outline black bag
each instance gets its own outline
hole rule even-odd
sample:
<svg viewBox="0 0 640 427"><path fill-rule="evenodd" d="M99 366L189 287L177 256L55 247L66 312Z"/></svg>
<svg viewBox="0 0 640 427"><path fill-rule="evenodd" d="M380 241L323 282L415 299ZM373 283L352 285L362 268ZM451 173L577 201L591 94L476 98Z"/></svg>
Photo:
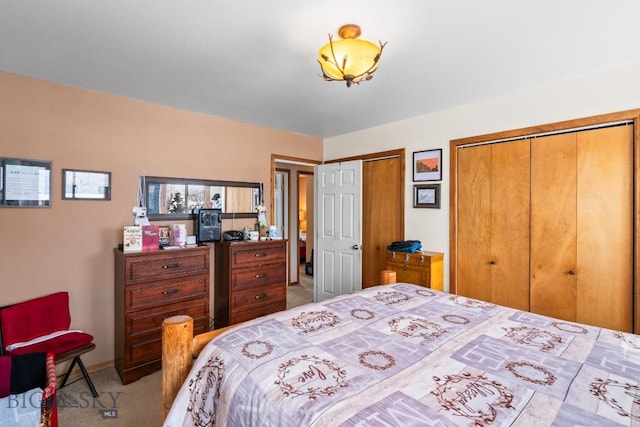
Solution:
<svg viewBox="0 0 640 427"><path fill-rule="evenodd" d="M387 251L398 252L410 252L408 253L416 252L420 250L422 246L420 241L414 240L409 240L405 241L396 241L387 246Z"/></svg>

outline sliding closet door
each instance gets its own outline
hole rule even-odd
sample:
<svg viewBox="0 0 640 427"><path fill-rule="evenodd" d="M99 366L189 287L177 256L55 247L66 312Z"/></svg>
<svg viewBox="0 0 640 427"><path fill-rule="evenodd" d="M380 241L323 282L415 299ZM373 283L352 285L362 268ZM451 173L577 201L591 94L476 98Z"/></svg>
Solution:
<svg viewBox="0 0 640 427"><path fill-rule="evenodd" d="M458 262L457 289L459 294L523 310L529 310L529 165L529 139L511 142L463 148L458 151Z"/></svg>
<svg viewBox="0 0 640 427"><path fill-rule="evenodd" d="M632 240L633 220L633 132L633 126L619 126L587 131L578 133L577 232L578 237L577 246L577 321L623 331L632 331L633 301L633 244Z"/></svg>

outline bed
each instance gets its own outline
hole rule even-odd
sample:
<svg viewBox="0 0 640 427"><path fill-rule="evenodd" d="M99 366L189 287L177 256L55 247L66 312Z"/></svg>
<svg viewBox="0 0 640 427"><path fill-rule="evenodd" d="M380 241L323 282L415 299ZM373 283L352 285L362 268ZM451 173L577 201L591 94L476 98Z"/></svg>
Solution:
<svg viewBox="0 0 640 427"><path fill-rule="evenodd" d="M446 426L551 426L584 425L603 426L640 425L640 336L550 318L409 284L397 283L369 288L359 292L273 314L209 334L202 340L182 339L183 345L163 343L163 374L187 375L177 392L164 426L416 426L423 425ZM167 335L182 335L187 328L179 320ZM199 353L188 374L191 352ZM219 335L205 345L211 335Z"/></svg>

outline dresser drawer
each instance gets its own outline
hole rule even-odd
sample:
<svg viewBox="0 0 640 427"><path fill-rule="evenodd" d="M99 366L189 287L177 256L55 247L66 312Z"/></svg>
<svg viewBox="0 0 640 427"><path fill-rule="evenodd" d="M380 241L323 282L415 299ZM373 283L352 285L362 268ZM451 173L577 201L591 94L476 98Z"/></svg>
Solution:
<svg viewBox="0 0 640 427"><path fill-rule="evenodd" d="M152 307L156 307L189 299L204 297L208 297L209 279L208 275L186 277L182 279L165 280L150 284L127 286L125 289L125 311L128 312L144 308Z"/></svg>
<svg viewBox="0 0 640 427"><path fill-rule="evenodd" d="M231 261L234 268L246 266L256 266L265 264L286 262L286 255L282 248L264 245L264 246L249 244L245 247L236 247L232 252L232 257Z"/></svg>
<svg viewBox="0 0 640 427"><path fill-rule="evenodd" d="M127 340L127 348L125 352L126 357L124 361L124 368L129 368L141 365L147 363L161 360L162 352L162 333L149 334L151 335L140 336L139 338ZM194 335L208 331L208 323L203 320L198 322L194 321Z"/></svg>
<svg viewBox="0 0 640 427"><path fill-rule="evenodd" d="M230 324L234 324L246 321L269 314L284 310L286 309L286 301L282 301L271 304L260 306L249 310L237 311L232 312L230 319Z"/></svg>
<svg viewBox="0 0 640 427"><path fill-rule="evenodd" d="M126 336L131 337L152 333L160 333L162 329L162 324L163 320L169 317L179 315L187 315L193 318L194 322L203 323L208 323L208 314L209 310L207 297L157 308L152 308L131 313L126 315L126 328L125 332Z"/></svg>
<svg viewBox="0 0 640 427"><path fill-rule="evenodd" d="M231 297L231 312L238 310L247 310L266 305L282 301L285 302L286 300L284 283L276 286L265 286L239 291L232 292Z"/></svg>
<svg viewBox="0 0 640 427"><path fill-rule="evenodd" d="M234 291L266 285L280 283L284 284L286 279L286 263L276 263L278 264L259 266L250 268L234 269L232 271L231 290Z"/></svg>
<svg viewBox="0 0 640 427"><path fill-rule="evenodd" d="M159 255L151 257L143 255L128 258L125 267L127 284L146 282L188 275L208 273L209 267L209 250L191 251L186 249L182 250L167 251Z"/></svg>

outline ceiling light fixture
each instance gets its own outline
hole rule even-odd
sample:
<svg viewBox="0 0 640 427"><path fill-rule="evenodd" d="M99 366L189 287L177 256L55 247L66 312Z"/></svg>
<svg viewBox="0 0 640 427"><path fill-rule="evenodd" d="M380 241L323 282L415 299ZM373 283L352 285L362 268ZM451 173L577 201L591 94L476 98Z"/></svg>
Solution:
<svg viewBox="0 0 640 427"><path fill-rule="evenodd" d="M369 41L357 39L361 33L360 26L353 24L347 24L339 28L338 33L341 40L333 41L333 36L329 33L329 43L325 45L319 50L318 55L323 77L327 81L346 81L347 88L364 80L370 80L378 65L385 43L379 42L379 46Z"/></svg>

